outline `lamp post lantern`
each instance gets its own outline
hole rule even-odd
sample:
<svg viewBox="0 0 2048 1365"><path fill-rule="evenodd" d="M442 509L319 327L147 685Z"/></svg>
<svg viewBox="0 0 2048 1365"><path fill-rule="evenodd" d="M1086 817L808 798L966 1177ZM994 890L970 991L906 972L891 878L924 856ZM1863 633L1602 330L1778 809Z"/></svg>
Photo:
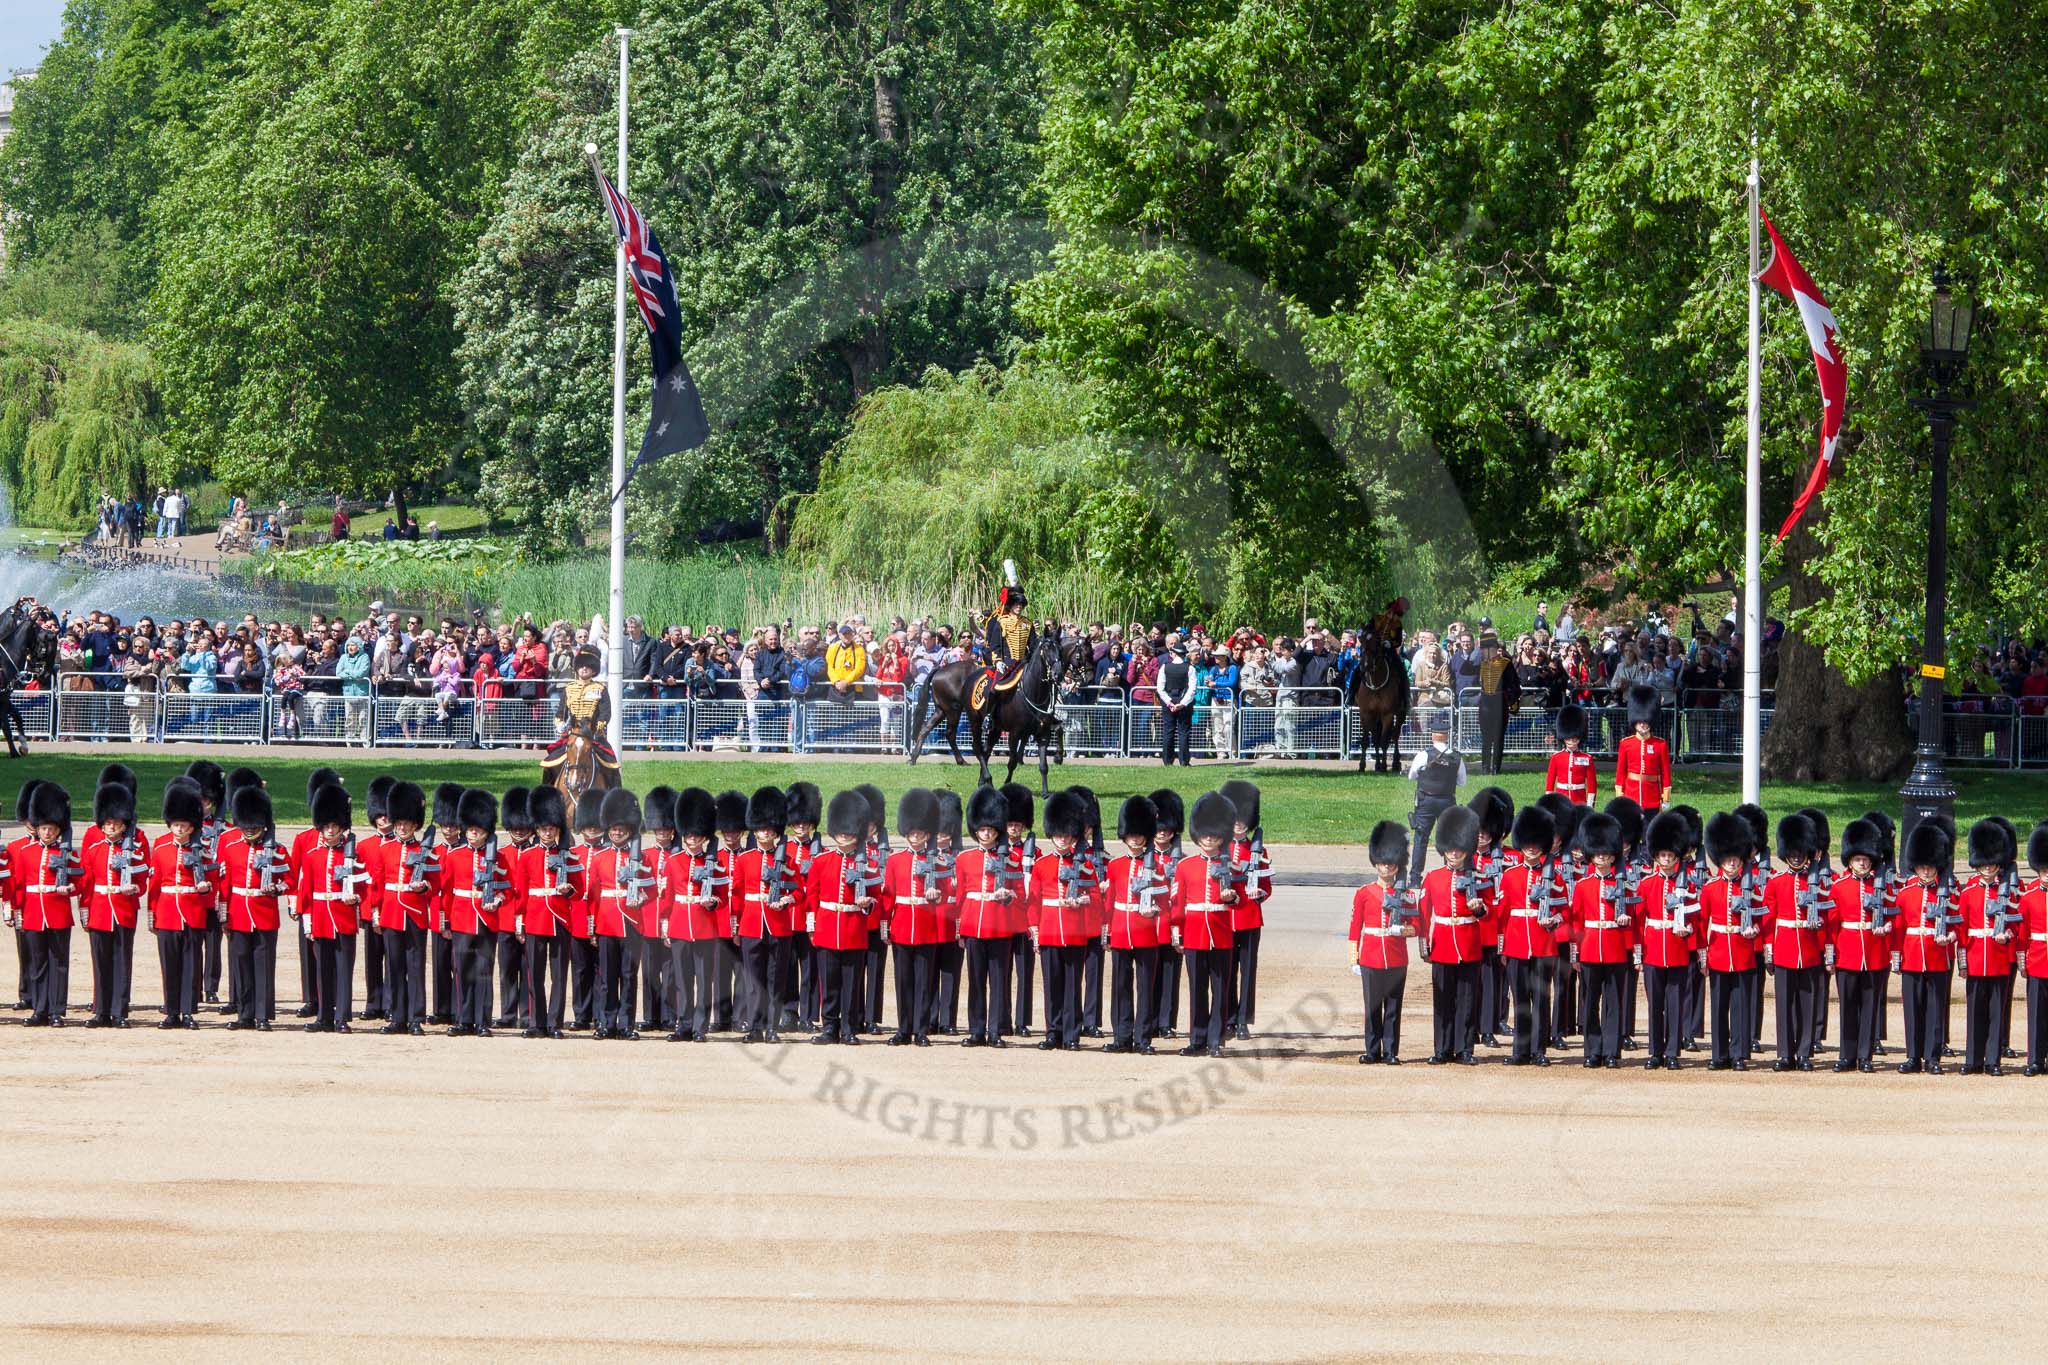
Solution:
<svg viewBox="0 0 2048 1365"><path fill-rule="evenodd" d="M1903 801L1902 838L1925 819L1946 815L1952 823L1956 792L1942 763L1945 672L1946 531L1949 457L1957 416L1976 404L1952 396L1966 359L1975 310L1967 297L1953 294L1946 271L1937 266L1927 326L1921 349L1921 365L1928 392L1909 401L1927 415L1930 428L1931 485L1922 661L1920 670L1919 735L1914 765L1900 793Z"/></svg>

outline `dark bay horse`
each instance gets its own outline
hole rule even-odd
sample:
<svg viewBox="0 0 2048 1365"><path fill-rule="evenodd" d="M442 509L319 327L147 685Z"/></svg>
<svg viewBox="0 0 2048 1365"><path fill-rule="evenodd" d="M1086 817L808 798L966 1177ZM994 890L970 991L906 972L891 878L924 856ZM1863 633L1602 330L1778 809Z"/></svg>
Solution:
<svg viewBox="0 0 2048 1365"><path fill-rule="evenodd" d="M984 667L970 660L936 669L920 695L911 730L914 737L908 762L915 763L932 728L943 723L955 760L964 765L955 736L958 719L965 717L983 783L990 781L989 764L1001 735L1011 737L1007 781L1012 780L1031 740L1037 741L1042 793L1049 793L1049 765L1056 757L1064 761L1063 726L1057 707L1060 684L1071 675L1079 677L1088 648L1085 640L1051 625L1041 629L1012 688L1002 692L990 691L985 707L975 708L972 699L973 683Z"/></svg>
<svg viewBox="0 0 2048 1365"><path fill-rule="evenodd" d="M1360 739L1359 772L1363 772L1370 752L1375 772L1401 771L1400 733L1410 713L1411 696L1408 672L1396 655L1384 648L1375 648L1354 668L1350 700L1356 711Z"/></svg>
<svg viewBox="0 0 2048 1365"><path fill-rule="evenodd" d="M600 761L597 747L590 734L573 721L564 735L560 761L543 767L543 784L553 786L560 790L572 817L579 797L587 790L606 791L618 786L620 778L617 770Z"/></svg>
<svg viewBox="0 0 2048 1365"><path fill-rule="evenodd" d="M12 697L23 677L48 677L55 661L55 634L45 626L33 597L23 597L0 613L0 731L4 731L9 758L22 757L28 753L25 723Z"/></svg>

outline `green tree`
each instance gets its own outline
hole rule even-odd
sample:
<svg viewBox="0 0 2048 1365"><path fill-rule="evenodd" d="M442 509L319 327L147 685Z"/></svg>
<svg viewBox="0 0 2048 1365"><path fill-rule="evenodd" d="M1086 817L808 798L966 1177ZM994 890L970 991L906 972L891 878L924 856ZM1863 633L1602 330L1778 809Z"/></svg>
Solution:
<svg viewBox="0 0 2048 1365"><path fill-rule="evenodd" d="M30 320L0 320L0 480L10 494L16 519L24 525L67 529L87 524L97 496L140 494L167 471L162 404L149 357L138 344L110 341L88 332Z"/></svg>

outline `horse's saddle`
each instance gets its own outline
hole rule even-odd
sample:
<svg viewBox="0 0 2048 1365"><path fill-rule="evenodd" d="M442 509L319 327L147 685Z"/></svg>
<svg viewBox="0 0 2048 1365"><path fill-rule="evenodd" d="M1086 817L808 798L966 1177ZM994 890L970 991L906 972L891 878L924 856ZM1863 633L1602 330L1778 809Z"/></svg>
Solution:
<svg viewBox="0 0 2048 1365"><path fill-rule="evenodd" d="M970 705L976 709L985 708L992 693L1005 693L1014 690L1021 678L1023 670L1021 665L1011 665L1007 673L1000 677L995 676L992 671L986 670L977 677L970 694Z"/></svg>

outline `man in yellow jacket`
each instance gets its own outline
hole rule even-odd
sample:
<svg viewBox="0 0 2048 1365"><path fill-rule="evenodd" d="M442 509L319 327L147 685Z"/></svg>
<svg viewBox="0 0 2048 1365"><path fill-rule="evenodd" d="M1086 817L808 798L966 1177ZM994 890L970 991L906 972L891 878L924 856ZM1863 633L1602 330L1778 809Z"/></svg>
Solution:
<svg viewBox="0 0 2048 1365"><path fill-rule="evenodd" d="M832 700L844 702L857 699L858 690L867 675L867 654L850 624L841 623L837 640L826 649L826 669Z"/></svg>

